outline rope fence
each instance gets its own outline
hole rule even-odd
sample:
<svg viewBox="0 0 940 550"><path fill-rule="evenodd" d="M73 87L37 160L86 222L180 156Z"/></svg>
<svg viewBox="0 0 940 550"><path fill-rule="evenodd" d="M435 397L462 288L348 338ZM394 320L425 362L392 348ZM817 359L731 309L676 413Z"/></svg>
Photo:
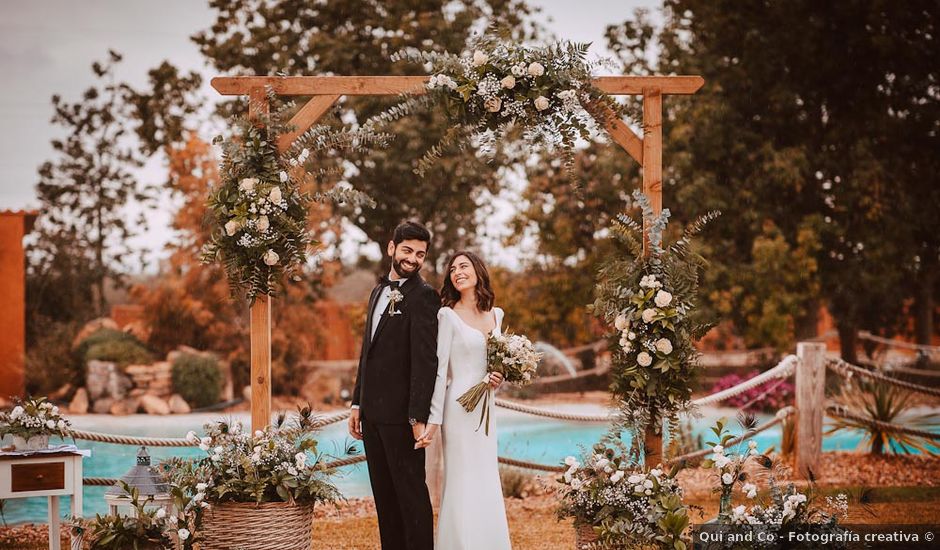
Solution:
<svg viewBox="0 0 940 550"><path fill-rule="evenodd" d="M940 389L929 387L895 378L851 364L841 359L832 359L827 362L827 367L834 372L844 378L849 378L854 375L856 375L889 384L916 392L936 397L940 397Z"/></svg>
<svg viewBox="0 0 940 550"><path fill-rule="evenodd" d="M893 347L929 353L940 353L940 347L936 346L908 343L878 336L866 331L860 331L858 334L858 338Z"/></svg>
<svg viewBox="0 0 940 550"><path fill-rule="evenodd" d="M936 441L940 441L940 433L936 433L928 431L911 428L896 424L868 418L854 414L837 405L829 405L826 410L829 415L835 417L844 419L860 423L889 432L927 438Z"/></svg>

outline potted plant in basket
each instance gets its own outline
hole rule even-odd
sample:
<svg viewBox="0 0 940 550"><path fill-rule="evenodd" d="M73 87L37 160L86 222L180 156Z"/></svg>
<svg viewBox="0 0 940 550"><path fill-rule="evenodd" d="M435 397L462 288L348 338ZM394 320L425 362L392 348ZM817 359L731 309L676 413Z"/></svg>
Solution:
<svg viewBox="0 0 940 550"><path fill-rule="evenodd" d="M191 431L186 437L208 454L200 459L172 458L162 464L172 484L175 500L188 503L175 519L178 529L184 529L190 544L198 543L201 550L219 550L237 548L244 550L310 549L314 504L334 502L342 497L330 480L333 472L324 466L325 455L317 453L317 442L308 437L316 426L310 408L300 409L298 416L288 419L282 413L273 425L253 433L245 431L238 422L220 422L205 424L206 435L201 438Z"/></svg>
<svg viewBox="0 0 940 550"><path fill-rule="evenodd" d="M15 450L39 450L47 448L50 436L64 437L68 435L70 425L69 421L59 414L59 408L43 398L28 398L24 400L16 399L14 408L9 412L0 412L0 437L11 435Z"/></svg>

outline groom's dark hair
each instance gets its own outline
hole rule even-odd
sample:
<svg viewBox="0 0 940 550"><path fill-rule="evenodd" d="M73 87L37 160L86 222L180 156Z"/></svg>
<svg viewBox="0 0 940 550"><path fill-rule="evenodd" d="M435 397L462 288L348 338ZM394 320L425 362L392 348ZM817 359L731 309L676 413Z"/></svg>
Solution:
<svg viewBox="0 0 940 550"><path fill-rule="evenodd" d="M399 224L394 231L392 241L396 246L406 240L417 240L425 242L430 246L431 235L427 228L417 222L411 221L406 221Z"/></svg>

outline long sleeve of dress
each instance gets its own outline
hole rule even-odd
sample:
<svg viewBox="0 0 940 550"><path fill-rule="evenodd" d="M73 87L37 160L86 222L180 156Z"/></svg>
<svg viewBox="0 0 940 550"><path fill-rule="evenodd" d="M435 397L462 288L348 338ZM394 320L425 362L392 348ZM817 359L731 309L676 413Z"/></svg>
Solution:
<svg viewBox="0 0 940 550"><path fill-rule="evenodd" d="M443 421L444 402L446 393L451 346L454 333L453 321L446 309L442 308L438 313L438 325L437 352L438 366L428 423L440 425Z"/></svg>

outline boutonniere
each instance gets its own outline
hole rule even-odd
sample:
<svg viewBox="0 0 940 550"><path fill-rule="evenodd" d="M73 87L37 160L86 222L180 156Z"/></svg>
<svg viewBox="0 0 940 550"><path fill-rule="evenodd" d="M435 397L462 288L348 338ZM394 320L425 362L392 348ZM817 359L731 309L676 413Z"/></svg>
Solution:
<svg viewBox="0 0 940 550"><path fill-rule="evenodd" d="M403 300L404 296L399 290L393 289L390 293L389 299L388 314L390 316L401 315L399 314L403 313L395 308L396 305Z"/></svg>

